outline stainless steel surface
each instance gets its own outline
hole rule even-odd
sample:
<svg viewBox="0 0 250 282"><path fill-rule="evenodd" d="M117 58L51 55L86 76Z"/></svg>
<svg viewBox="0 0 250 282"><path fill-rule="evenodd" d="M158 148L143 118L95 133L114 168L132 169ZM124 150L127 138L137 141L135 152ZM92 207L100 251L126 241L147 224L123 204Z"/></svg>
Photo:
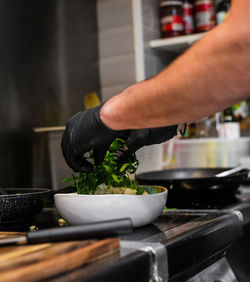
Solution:
<svg viewBox="0 0 250 282"><path fill-rule="evenodd" d="M34 173L35 171L34 179L34 183L42 181L43 175L43 171L39 171L41 167L46 167L50 176L51 183L50 185L53 190L57 190L66 186L66 184L62 183L62 180L68 177L72 176L73 171L66 163L62 154L61 147L61 140L64 128L65 127L50 127L46 128L38 128L34 129L36 139L38 143L35 143L34 146L35 152L37 152L39 157L39 161L34 163ZM41 147L39 142L43 141L45 143L48 150L46 156L39 154L39 150ZM35 183L34 186L38 186Z"/></svg>
<svg viewBox="0 0 250 282"><path fill-rule="evenodd" d="M237 282L238 280L235 275L231 267L225 258L223 258L211 265L193 277L185 281L186 282L199 282L204 281L225 282Z"/></svg>
<svg viewBox="0 0 250 282"><path fill-rule="evenodd" d="M121 240L120 243L120 249L121 255L124 255L134 251L138 250L146 252L150 254L151 264L151 268L150 272L152 281L159 282L164 282L168 281L169 274L168 271L168 263L167 250L163 244L159 243L140 242L136 241L129 241Z"/></svg>
<svg viewBox="0 0 250 282"><path fill-rule="evenodd" d="M93 91L100 92L98 57L96 7L96 1L91 0L59 1L39 0L35 1L27 0L23 1L15 0L11 1L4 0L0 2L0 75L1 79L0 88L0 110L1 114L0 125L0 151L1 159L0 172L1 186L6 187L32 187L30 186L50 187L51 183L48 159L48 150L47 143L42 140L38 140L39 146L36 152L32 147L34 139L32 128L41 126L45 127L50 126L64 125L67 119L76 112L82 110L84 106L84 95ZM38 167L35 172L33 166L33 161ZM32 175L34 176L32 184Z"/></svg>

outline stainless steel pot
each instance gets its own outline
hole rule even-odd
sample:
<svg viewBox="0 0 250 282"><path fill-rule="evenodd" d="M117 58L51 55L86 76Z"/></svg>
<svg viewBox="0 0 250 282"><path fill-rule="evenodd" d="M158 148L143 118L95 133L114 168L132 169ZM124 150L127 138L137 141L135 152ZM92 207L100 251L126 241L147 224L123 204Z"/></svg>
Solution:
<svg viewBox="0 0 250 282"><path fill-rule="evenodd" d="M46 127L34 128L34 134L33 163L33 187L52 187L53 190L57 190L66 186L62 182L63 179L71 176L73 172L66 163L63 157L61 150L61 140L63 132L65 127L62 126L58 127Z"/></svg>

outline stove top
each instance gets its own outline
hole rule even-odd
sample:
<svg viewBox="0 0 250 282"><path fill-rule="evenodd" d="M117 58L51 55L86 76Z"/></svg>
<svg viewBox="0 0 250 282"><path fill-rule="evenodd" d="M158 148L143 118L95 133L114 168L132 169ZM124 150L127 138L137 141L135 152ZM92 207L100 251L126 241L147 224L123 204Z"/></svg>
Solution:
<svg viewBox="0 0 250 282"><path fill-rule="evenodd" d="M217 192L206 194L202 194L192 193L191 191L183 192L182 190L181 194L175 193L171 193L168 199L167 204L167 208L174 209L215 209L219 210L224 209L233 205L238 205L244 202L250 201L250 186L243 186L238 189L237 194L225 193L215 193Z"/></svg>

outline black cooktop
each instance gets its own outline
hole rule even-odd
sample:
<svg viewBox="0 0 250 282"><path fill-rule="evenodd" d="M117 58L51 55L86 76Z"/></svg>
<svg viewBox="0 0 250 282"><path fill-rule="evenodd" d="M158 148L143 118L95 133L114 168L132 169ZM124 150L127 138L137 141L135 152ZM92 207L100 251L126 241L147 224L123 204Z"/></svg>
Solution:
<svg viewBox="0 0 250 282"><path fill-rule="evenodd" d="M173 191L170 192L167 202L167 207L173 209L214 209L221 210L233 205L240 204L243 202L250 201L250 189L247 185L246 187L243 186L238 189L236 193L217 192L207 193L200 193L189 191L182 191L180 193Z"/></svg>

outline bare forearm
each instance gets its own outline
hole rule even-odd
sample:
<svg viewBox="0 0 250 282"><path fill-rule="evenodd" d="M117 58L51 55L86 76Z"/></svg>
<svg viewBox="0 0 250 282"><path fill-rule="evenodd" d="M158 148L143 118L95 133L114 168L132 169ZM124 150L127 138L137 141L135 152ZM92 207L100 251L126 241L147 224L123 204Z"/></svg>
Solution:
<svg viewBox="0 0 250 282"><path fill-rule="evenodd" d="M101 118L106 125L113 129L143 128L163 126L193 121L221 110L249 96L250 92L250 44L242 39L243 33L232 32L232 28L233 20L229 20L212 31L166 69L154 78L131 86L122 93L109 100L104 106L101 112Z"/></svg>

